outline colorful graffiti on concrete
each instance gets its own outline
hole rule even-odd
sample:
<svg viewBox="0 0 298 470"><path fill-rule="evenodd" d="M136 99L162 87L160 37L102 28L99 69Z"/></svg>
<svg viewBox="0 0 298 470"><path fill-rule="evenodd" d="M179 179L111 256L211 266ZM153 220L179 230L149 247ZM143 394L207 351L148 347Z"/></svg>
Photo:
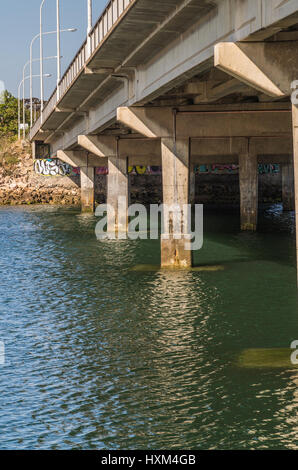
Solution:
<svg viewBox="0 0 298 470"><path fill-rule="evenodd" d="M76 174L71 166L57 159L38 159L34 161L34 169L37 174L45 176L71 176Z"/></svg>
<svg viewBox="0 0 298 470"><path fill-rule="evenodd" d="M96 170L96 174L99 175L108 175L109 172L107 167L97 167Z"/></svg>
<svg viewBox="0 0 298 470"><path fill-rule="evenodd" d="M45 176L80 176L80 168L74 168L67 164L57 159L39 159L34 161L34 168L36 173ZM199 165L194 167L195 174L239 174L239 166L234 164L215 164L209 165ZM131 175L162 175L162 166L136 166L128 166L128 173ZM258 167L259 174L276 174L280 173L280 164L259 164ZM108 175L108 167L96 167L96 175L102 175L100 176Z"/></svg>
<svg viewBox="0 0 298 470"><path fill-rule="evenodd" d="M159 166L139 166L135 165L137 166L129 166L128 169L128 173L132 175L161 175L162 172L162 168Z"/></svg>
<svg viewBox="0 0 298 470"><path fill-rule="evenodd" d="M211 165L199 165L195 167L195 173L198 174L239 174L239 165L231 164L213 164ZM258 164L258 170L259 174L278 174L280 171L280 164Z"/></svg>
<svg viewBox="0 0 298 470"><path fill-rule="evenodd" d="M279 164L259 164L259 174L276 174L280 173L281 169Z"/></svg>

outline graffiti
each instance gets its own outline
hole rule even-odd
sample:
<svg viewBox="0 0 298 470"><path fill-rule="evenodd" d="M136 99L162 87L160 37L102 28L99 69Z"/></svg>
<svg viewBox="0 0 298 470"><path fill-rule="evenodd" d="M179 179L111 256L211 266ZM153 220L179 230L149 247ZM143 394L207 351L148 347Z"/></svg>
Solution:
<svg viewBox="0 0 298 470"><path fill-rule="evenodd" d="M226 164L217 164L207 165L203 164L205 165L200 165L195 167L195 173L198 174L217 174L215 173L222 174L227 174L231 173L235 174L238 173L239 168L238 165Z"/></svg>
<svg viewBox="0 0 298 470"><path fill-rule="evenodd" d="M239 174L239 165L231 164L216 164L208 165L199 165L195 167L195 173L198 174ZM280 164L258 164L258 170L259 174L278 174L280 171Z"/></svg>
<svg viewBox="0 0 298 470"><path fill-rule="evenodd" d="M70 176L72 173L72 167L69 165L57 159L39 159L34 161L34 169L37 174L45 176Z"/></svg>
<svg viewBox="0 0 298 470"><path fill-rule="evenodd" d="M258 166L259 174L278 174L280 171L280 165L278 164L259 164Z"/></svg>
<svg viewBox="0 0 298 470"><path fill-rule="evenodd" d="M34 167L36 173L45 176L80 176L80 168L74 168L67 164L57 159L52 159L39 159L35 160ZM234 164L205 164L195 166L194 169L195 174L216 174L220 175L229 174L239 174L239 166ZM140 166L137 165L128 167L128 175L162 175L162 166ZM259 174L276 174L280 173L280 164L258 164L258 170ZM96 175L103 176L108 175L109 171L107 167L98 167L95 169Z"/></svg>
<svg viewBox="0 0 298 470"><path fill-rule="evenodd" d="M96 175L107 175L109 172L107 167L97 167L96 170Z"/></svg>
<svg viewBox="0 0 298 470"><path fill-rule="evenodd" d="M162 173L162 168L159 166L141 166L135 165L137 166L129 166L128 169L128 173L132 175L161 175Z"/></svg>

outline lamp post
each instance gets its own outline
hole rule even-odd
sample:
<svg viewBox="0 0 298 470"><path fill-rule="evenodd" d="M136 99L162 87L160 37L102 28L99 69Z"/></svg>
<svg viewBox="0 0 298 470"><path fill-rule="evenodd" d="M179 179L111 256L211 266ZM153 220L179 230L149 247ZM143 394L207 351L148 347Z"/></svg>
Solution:
<svg viewBox="0 0 298 470"><path fill-rule="evenodd" d="M44 96L43 77L43 42L42 23L42 11L45 0L42 0L40 7L40 90L41 110L41 123L42 121L42 114L44 105L43 104L44 100Z"/></svg>
<svg viewBox="0 0 298 470"><path fill-rule="evenodd" d="M41 124L43 120L42 114L44 106L44 94L43 75L44 77L43 70L43 43L42 20L42 13L45 0L42 0L40 7L40 88L41 110ZM60 81L61 70L60 53L60 0L56 0L56 5L57 25L56 29L57 35L57 85ZM59 93L58 86L57 94L59 100Z"/></svg>
<svg viewBox="0 0 298 470"><path fill-rule="evenodd" d="M57 102L60 98L60 96L59 85L61 77L61 70L60 45L60 0L56 0L56 8L57 28L56 26L57 34Z"/></svg>
<svg viewBox="0 0 298 470"><path fill-rule="evenodd" d="M30 121L31 125L32 127L32 123L31 124L32 119L32 113L33 109L32 102L32 63L37 61L40 59L32 59L32 57L30 54L30 60L27 62L25 64L23 68L23 100L25 96L25 72L26 68L30 63L30 76L29 74L30 82ZM23 105L23 125L25 122L25 108ZM46 57L45 60L56 59L56 56L52 56L50 57Z"/></svg>
<svg viewBox="0 0 298 470"><path fill-rule="evenodd" d="M29 76L24 77L21 81L18 87L18 139L20 139L20 135L21 113L21 106L20 101L21 103L20 96L20 91L21 87L25 81L26 80L30 78L30 74ZM44 77L51 77L51 74L45 74ZM37 75L33 75L32 78L38 77L39 78L41 76ZM23 95L23 106L25 109L24 97ZM25 130L25 121L23 124ZM23 131L23 135L25 134Z"/></svg>
<svg viewBox="0 0 298 470"><path fill-rule="evenodd" d="M88 53L88 57L90 57L91 53L91 38L90 34L92 29L92 0L87 0L87 14L88 18L87 35Z"/></svg>
<svg viewBox="0 0 298 470"><path fill-rule="evenodd" d="M35 36L34 36L30 44L30 124L32 128L33 122L33 95L32 72L33 74L32 67L32 62L36 60L31 59L33 55L32 53L34 42L40 37L40 33L39 33ZM60 32L74 32L78 30L75 28L69 28L67 29L61 29ZM54 31L43 32L43 36L47 35L56 34L56 30ZM38 61L41 59L37 59Z"/></svg>

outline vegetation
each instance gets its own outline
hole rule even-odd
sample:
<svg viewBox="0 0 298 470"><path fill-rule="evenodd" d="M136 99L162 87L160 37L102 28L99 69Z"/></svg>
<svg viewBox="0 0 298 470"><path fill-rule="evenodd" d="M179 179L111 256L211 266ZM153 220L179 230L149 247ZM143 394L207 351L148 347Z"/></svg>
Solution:
<svg viewBox="0 0 298 470"><path fill-rule="evenodd" d="M2 171L2 176L6 176L11 174L13 169L17 164L19 160L21 153L21 149L19 144L15 142L15 138L11 133L6 136L0 136L0 168Z"/></svg>
<svg viewBox="0 0 298 470"><path fill-rule="evenodd" d="M18 132L18 100L10 93L7 90L0 94L0 167L5 174L9 174L12 168L18 163L22 149L16 144ZM26 109L26 117L28 120L28 112Z"/></svg>
<svg viewBox="0 0 298 470"><path fill-rule="evenodd" d="M0 104L0 137L7 139L14 139L17 137L18 127L18 100L10 93L8 91L4 91L1 95Z"/></svg>

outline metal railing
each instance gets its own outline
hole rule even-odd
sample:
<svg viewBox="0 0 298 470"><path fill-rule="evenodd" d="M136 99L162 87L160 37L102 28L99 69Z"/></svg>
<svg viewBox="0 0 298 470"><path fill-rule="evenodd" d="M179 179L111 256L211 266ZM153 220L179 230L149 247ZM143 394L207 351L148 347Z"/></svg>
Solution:
<svg viewBox="0 0 298 470"><path fill-rule="evenodd" d="M112 28L129 6L134 0L110 0L105 9L90 33L91 50L89 55L87 39L79 50L63 76L59 84L59 96L61 100L83 69L88 59L104 40ZM30 132L30 139L34 137L40 128L42 123L46 121L49 116L55 108L57 104L57 87L45 106L42 114L33 125Z"/></svg>

